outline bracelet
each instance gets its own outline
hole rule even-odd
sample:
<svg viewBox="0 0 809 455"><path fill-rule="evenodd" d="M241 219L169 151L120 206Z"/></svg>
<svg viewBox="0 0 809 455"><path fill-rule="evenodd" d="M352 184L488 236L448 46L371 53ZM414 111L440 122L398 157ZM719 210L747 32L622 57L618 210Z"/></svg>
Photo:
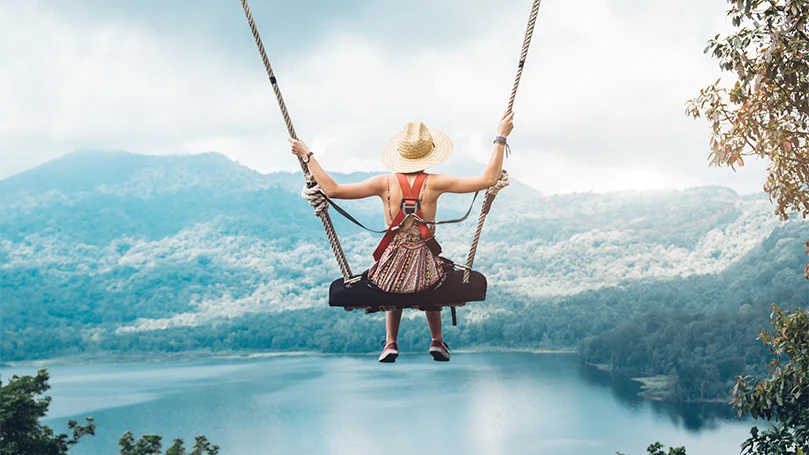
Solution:
<svg viewBox="0 0 809 455"><path fill-rule="evenodd" d="M507 143L507 141L506 137L498 136L495 137L494 143L504 146L505 156L508 157L511 153L510 147Z"/></svg>

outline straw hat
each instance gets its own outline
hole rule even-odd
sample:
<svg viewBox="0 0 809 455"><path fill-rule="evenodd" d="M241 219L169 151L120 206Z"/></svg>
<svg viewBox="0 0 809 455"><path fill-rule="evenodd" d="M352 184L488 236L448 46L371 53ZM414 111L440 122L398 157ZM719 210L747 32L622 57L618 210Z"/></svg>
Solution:
<svg viewBox="0 0 809 455"><path fill-rule="evenodd" d="M385 146L382 155L382 162L385 167L394 172L407 173L421 171L444 162L450 156L453 146L452 142L447 135L440 131L427 128L422 122L409 122L403 130L392 137Z"/></svg>

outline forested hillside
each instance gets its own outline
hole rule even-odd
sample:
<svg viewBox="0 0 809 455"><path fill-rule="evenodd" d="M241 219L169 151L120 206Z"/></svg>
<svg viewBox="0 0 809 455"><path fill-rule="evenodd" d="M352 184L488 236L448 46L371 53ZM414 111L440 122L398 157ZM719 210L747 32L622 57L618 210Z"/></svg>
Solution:
<svg viewBox="0 0 809 455"><path fill-rule="evenodd" d="M0 272L3 322L0 354L5 361L74 355L102 356L152 352L313 349L329 352L366 352L376 350L384 333L381 317L327 309L327 284L339 275L317 218L299 194L303 178L291 173L260 174L216 154L165 157L112 153L75 153L0 182ZM767 323L768 305L807 306L809 291L802 274L805 258L802 245L809 237L809 222L777 222L765 195L741 196L725 188L707 187L678 191L546 196L516 181L500 195L487 223L476 265L490 278L489 298L459 310L460 327L447 329L448 339L455 347L581 348L587 360L645 374L669 374L691 368L677 359L692 358L699 369L713 358L731 363L716 365L722 380L758 359L744 348ZM334 214L335 223L355 272L368 266L377 238L361 232ZM475 222L440 228L438 235L449 257L464 258ZM421 350L428 341L425 324L406 320L400 347ZM380 228L379 201L345 203L363 221ZM439 219L458 216L472 197L451 195L439 210ZM337 175L338 181L357 181L367 174Z"/></svg>

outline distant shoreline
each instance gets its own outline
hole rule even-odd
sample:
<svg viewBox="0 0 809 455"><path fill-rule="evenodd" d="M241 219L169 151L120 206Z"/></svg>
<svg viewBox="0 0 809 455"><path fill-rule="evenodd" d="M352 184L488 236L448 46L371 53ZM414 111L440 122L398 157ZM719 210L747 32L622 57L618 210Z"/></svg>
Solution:
<svg viewBox="0 0 809 455"><path fill-rule="evenodd" d="M668 392L669 380L668 376L663 375L643 376L639 376L625 375L630 380L640 384L640 390L636 395L655 401L669 403L687 403L692 404L697 403L726 404L728 400L720 398L671 401L667 398ZM604 372L613 373L613 368L607 364L600 364L585 362L583 363Z"/></svg>
<svg viewBox="0 0 809 455"><path fill-rule="evenodd" d="M136 363L162 363L207 360L250 359L297 356L377 356L377 352L337 353L330 353L315 351L241 351L229 352L188 351L179 353L131 353L120 356L94 355L50 358L46 359L15 361L0 363L0 368L42 368L54 366L71 366ZM578 355L577 351L573 349L522 349L487 347L482 348L460 349L451 352L461 354L470 354L500 352L563 355Z"/></svg>
<svg viewBox="0 0 809 455"><path fill-rule="evenodd" d="M277 357L316 356L326 357L357 356L375 357L378 352L336 353L328 353L316 351L253 351L213 352L200 350L175 353L131 353L121 356L89 355L9 362L0 363L0 368L47 368L55 366L83 366L120 364L190 362L212 360L257 360ZM666 399L665 389L667 378L663 376L643 376L637 377L627 376L627 379L641 384L637 395L649 400L670 403L727 403L722 399L712 399L681 401L670 401ZM507 353L523 353L543 355L578 355L578 351L571 349L549 349L503 348L491 346L456 350L452 353L463 354ZM595 369L612 374L614 370L607 364L598 364L583 362L583 364Z"/></svg>

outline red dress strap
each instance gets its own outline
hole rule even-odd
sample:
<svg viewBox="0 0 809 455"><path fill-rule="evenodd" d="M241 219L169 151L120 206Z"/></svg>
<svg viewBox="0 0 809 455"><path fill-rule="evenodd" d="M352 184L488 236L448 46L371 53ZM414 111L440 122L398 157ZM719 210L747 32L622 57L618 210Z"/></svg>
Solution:
<svg viewBox="0 0 809 455"><path fill-rule="evenodd" d="M405 174L399 173L396 174L402 190L403 197L409 199L419 199L420 194L424 181L426 180L427 174L422 172L417 175L412 186L409 183Z"/></svg>
<svg viewBox="0 0 809 455"><path fill-rule="evenodd" d="M406 174L396 173L402 192L404 204L400 205L399 210L393 220L386 233L380 242L373 254L374 259L378 261L393 239L396 233L393 229L399 226L407 215L401 206L407 207L406 200L411 200L414 202L413 207L415 211L415 215L423 220L423 217L420 206L421 199L419 197L427 174L423 172L417 175L412 186L408 183ZM429 229L426 224L416 221L418 225L423 239L426 241L433 237L432 233Z"/></svg>

